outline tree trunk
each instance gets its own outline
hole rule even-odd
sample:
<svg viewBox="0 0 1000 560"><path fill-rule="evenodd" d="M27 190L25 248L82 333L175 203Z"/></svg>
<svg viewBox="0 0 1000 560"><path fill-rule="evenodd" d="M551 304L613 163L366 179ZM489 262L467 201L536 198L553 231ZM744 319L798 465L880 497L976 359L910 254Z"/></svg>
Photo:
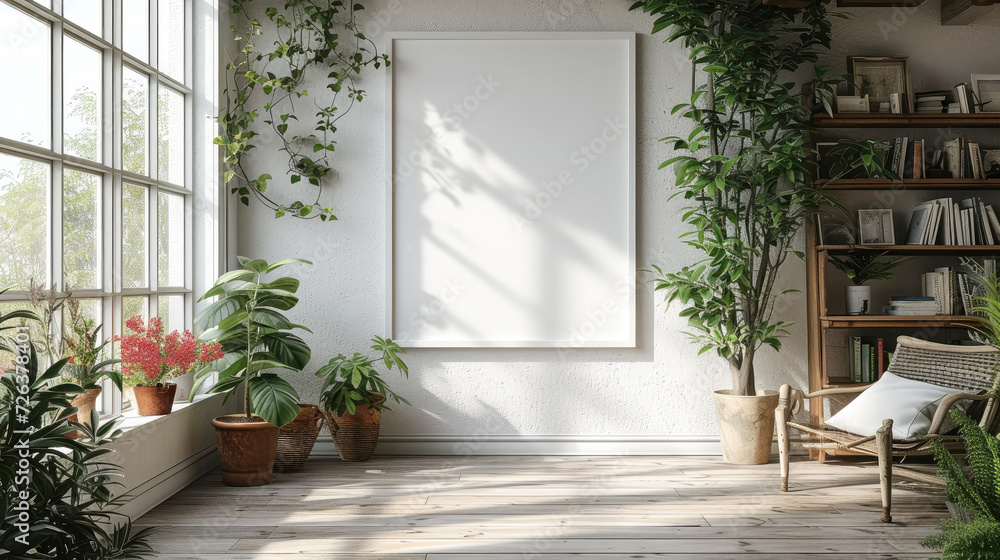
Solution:
<svg viewBox="0 0 1000 560"><path fill-rule="evenodd" d="M744 352L742 362L738 363L733 359L729 359L732 378L732 394L740 396L752 396L756 395L754 372L753 366L755 350L751 348L747 348Z"/></svg>

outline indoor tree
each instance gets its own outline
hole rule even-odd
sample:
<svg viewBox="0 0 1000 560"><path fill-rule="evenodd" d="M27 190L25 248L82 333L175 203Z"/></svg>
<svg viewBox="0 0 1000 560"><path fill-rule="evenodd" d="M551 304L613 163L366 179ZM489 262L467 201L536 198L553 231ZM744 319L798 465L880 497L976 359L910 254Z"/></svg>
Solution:
<svg viewBox="0 0 1000 560"><path fill-rule="evenodd" d="M669 30L668 42L678 42L691 51L689 57L694 67L691 99L671 110L691 122L689 135L664 138L679 155L664 162L660 168L673 168L677 190L689 204L681 217L688 227L681 239L704 255L699 260L676 271L666 271L656 265L655 289L664 291L667 301L681 303L694 339L701 345L701 353L713 351L729 362L733 395L756 395L754 363L757 351L764 345L779 349L789 324L775 316L775 299L790 291L777 286L778 271L793 249L793 242L804 221L824 203L824 194L811 183L809 110L803 105L801 91L791 75L807 63L816 63L818 51L830 47L831 24L827 18L827 0L814 1L799 9L785 9L750 0L643 0L631 6L657 17L652 32Z"/></svg>

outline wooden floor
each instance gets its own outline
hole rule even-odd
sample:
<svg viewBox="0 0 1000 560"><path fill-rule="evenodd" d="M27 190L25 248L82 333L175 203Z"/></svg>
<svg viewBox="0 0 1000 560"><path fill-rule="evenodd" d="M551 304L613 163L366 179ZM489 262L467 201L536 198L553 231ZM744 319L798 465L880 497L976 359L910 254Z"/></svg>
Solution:
<svg viewBox="0 0 1000 560"><path fill-rule="evenodd" d="M789 493L778 492L777 465L729 466L714 458L660 457L558 457L377 457L368 463L346 463L330 458L312 459L300 473L277 475L269 486L250 488L223 487L217 472L205 477L138 520L139 525L160 527L153 544L161 560L359 560L363 559L432 560L593 560L657 558L836 559L926 559L931 553L918 545L946 513L941 489L899 479L894 488L893 525L878 522L880 506L876 464L794 461Z"/></svg>

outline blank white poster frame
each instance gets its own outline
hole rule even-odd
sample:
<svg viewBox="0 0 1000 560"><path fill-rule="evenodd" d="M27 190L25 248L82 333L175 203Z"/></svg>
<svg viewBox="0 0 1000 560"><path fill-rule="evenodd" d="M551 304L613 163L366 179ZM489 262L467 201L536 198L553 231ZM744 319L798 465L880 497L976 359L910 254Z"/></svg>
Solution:
<svg viewBox="0 0 1000 560"><path fill-rule="evenodd" d="M635 136L635 33L387 32L386 52L391 59L386 86L387 185L386 200L386 334L405 347L542 347L561 348L636 347Z"/></svg>

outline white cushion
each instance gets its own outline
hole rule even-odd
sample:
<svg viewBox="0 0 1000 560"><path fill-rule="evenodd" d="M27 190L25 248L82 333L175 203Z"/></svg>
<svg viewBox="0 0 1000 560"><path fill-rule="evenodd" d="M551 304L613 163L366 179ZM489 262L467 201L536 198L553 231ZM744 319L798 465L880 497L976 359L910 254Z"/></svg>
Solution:
<svg viewBox="0 0 1000 560"><path fill-rule="evenodd" d="M900 377L886 371L877 382L868 388L836 414L827 420L824 424L852 433L864 436L874 435L885 419L893 419L893 438L902 439L924 435L928 432L931 422L941 400L947 395L957 390Z"/></svg>

